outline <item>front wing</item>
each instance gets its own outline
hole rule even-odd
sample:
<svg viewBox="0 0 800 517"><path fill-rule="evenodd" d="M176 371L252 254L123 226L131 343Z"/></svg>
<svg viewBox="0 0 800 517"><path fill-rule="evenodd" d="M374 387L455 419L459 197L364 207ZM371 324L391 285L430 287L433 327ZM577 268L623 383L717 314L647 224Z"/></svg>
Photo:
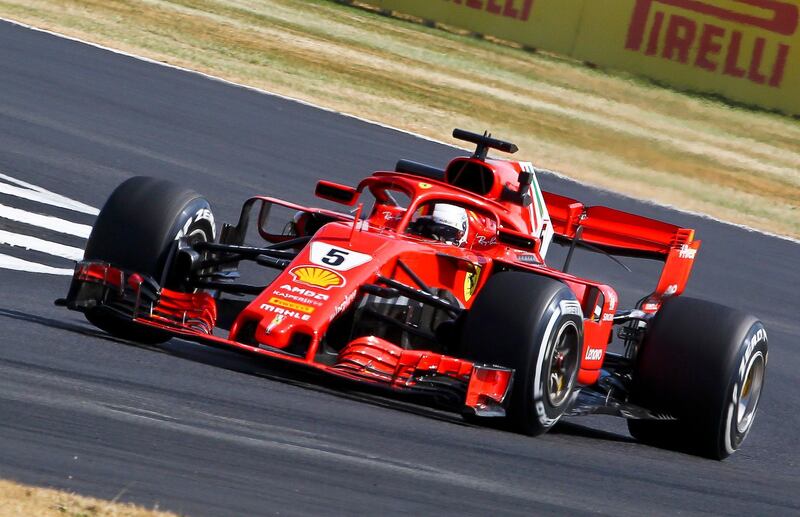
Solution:
<svg viewBox="0 0 800 517"><path fill-rule="evenodd" d="M513 370L499 366L479 364L429 351L407 350L375 336L359 337L348 343L339 353L333 365L320 362L314 357L291 355L277 348L261 345L256 346L215 335L217 312L216 300L206 292L184 293L162 288L151 278L101 262L84 261L77 264L68 296L55 303L82 312L101 310L143 326L167 332L173 336L208 345L236 350L259 356L282 360L312 368L338 377L400 392L429 396L450 407L468 414L487 417L504 416L513 380Z"/></svg>

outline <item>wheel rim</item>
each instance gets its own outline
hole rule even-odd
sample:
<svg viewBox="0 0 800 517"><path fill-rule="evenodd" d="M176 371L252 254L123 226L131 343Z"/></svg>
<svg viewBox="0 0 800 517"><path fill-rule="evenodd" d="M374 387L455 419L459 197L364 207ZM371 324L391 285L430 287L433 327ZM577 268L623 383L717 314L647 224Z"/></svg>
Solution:
<svg viewBox="0 0 800 517"><path fill-rule="evenodd" d="M751 425L754 418L763 383L765 367L764 356L760 353L756 353L748 365L747 371L738 393L737 416L737 429L740 434L745 433Z"/></svg>
<svg viewBox="0 0 800 517"><path fill-rule="evenodd" d="M572 321L561 327L551 350L548 365L547 396L550 403L553 407L557 407L565 403L571 392L575 377L578 362L577 343L578 339L576 326Z"/></svg>
<svg viewBox="0 0 800 517"><path fill-rule="evenodd" d="M188 243L193 246L195 244L199 242L208 242L209 238L204 229L200 228L197 228L190 232L187 238ZM203 257L207 256L207 252L203 252ZM193 289L192 292L197 292L199 289Z"/></svg>
<svg viewBox="0 0 800 517"><path fill-rule="evenodd" d="M199 289L188 289L185 284L186 279L179 269L173 267L167 274L164 284L165 287L181 291L190 292L197 292ZM184 237L189 245L193 245L199 242L209 242L209 236L205 229L201 227L197 227L193 229ZM177 244L172 245L177 246Z"/></svg>
<svg viewBox="0 0 800 517"><path fill-rule="evenodd" d="M205 230L202 228L197 228L189 233L190 234L186 237L189 244L191 245L195 244L199 242L208 242L208 237Z"/></svg>

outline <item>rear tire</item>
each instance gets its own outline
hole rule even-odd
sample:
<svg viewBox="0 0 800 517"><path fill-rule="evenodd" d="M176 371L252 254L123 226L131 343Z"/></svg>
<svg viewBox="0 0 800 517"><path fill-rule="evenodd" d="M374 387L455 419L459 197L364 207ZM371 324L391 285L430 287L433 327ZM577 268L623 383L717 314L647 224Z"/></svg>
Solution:
<svg viewBox="0 0 800 517"><path fill-rule="evenodd" d="M475 362L504 366L515 370L511 395L506 418L516 430L529 435L540 435L550 429L571 405L579 369L583 335L581 308L574 295L565 284L550 278L522 272L503 272L493 275L479 294L466 319L462 339L466 356Z"/></svg>
<svg viewBox="0 0 800 517"><path fill-rule="evenodd" d="M182 278L170 269L169 263L178 237L186 237L191 241L214 241L214 221L210 206L207 200L195 192L168 181L149 177L133 177L123 183L114 190L97 217L85 249L84 260L99 260L129 271L150 276L163 287L180 289ZM86 311L85 316L91 323L115 336L145 343L157 343L167 341L171 334L138 325L100 307Z"/></svg>
<svg viewBox="0 0 800 517"><path fill-rule="evenodd" d="M767 335L762 323L752 316L724 306L697 299L683 297L667 299L651 323L638 356L632 394L635 402L656 412L661 412L674 416L676 421L628 420L629 430L634 437L646 443L717 459L724 459L740 447L752 426L763 385L768 353Z"/></svg>

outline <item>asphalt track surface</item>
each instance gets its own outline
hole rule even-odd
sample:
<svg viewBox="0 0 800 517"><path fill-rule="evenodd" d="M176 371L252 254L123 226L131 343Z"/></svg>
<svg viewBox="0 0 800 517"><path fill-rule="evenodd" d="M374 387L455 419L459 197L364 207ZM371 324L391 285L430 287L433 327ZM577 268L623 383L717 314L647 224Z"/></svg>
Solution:
<svg viewBox="0 0 800 517"><path fill-rule="evenodd" d="M106 337L76 314L53 306L52 300L65 294L69 277L0 269L0 477L195 515L326 514L628 514L797 514L800 510L797 449L798 413L800 248L798 244L606 193L553 177L543 177L544 189L694 227L704 242L687 294L725 303L760 315L769 330L771 352L766 386L755 425L743 449L723 463L640 445L627 436L623 421L602 416L571 420L539 439L463 424L456 416L328 384L244 357L176 340L159 347L144 347ZM99 208L118 183L133 175L156 175L192 186L209 197L219 220L233 220L246 196L263 192L311 204L314 181L320 177L351 183L372 170L391 168L398 157L441 165L460 151L353 119L0 22L0 172ZM637 263L630 274L600 255L577 256L575 269L613 283L630 303L655 284L653 265ZM0 203L91 225L91 216L0 195ZM0 252L57 267L70 267L68 260L0 245ZM64 237L36 227L0 220L2 227L52 240ZM59 242L80 247L82 239L67 236ZM520 153L536 161L535 148Z"/></svg>

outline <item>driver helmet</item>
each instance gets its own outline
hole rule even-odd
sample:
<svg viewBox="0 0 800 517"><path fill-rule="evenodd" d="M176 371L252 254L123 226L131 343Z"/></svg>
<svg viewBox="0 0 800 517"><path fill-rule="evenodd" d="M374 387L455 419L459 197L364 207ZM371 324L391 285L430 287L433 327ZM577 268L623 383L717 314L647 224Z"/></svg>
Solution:
<svg viewBox="0 0 800 517"><path fill-rule="evenodd" d="M441 242L459 246L465 243L467 239L469 226L469 220L467 212L464 208L449 204L436 204L430 216L432 223L429 228L430 236Z"/></svg>

